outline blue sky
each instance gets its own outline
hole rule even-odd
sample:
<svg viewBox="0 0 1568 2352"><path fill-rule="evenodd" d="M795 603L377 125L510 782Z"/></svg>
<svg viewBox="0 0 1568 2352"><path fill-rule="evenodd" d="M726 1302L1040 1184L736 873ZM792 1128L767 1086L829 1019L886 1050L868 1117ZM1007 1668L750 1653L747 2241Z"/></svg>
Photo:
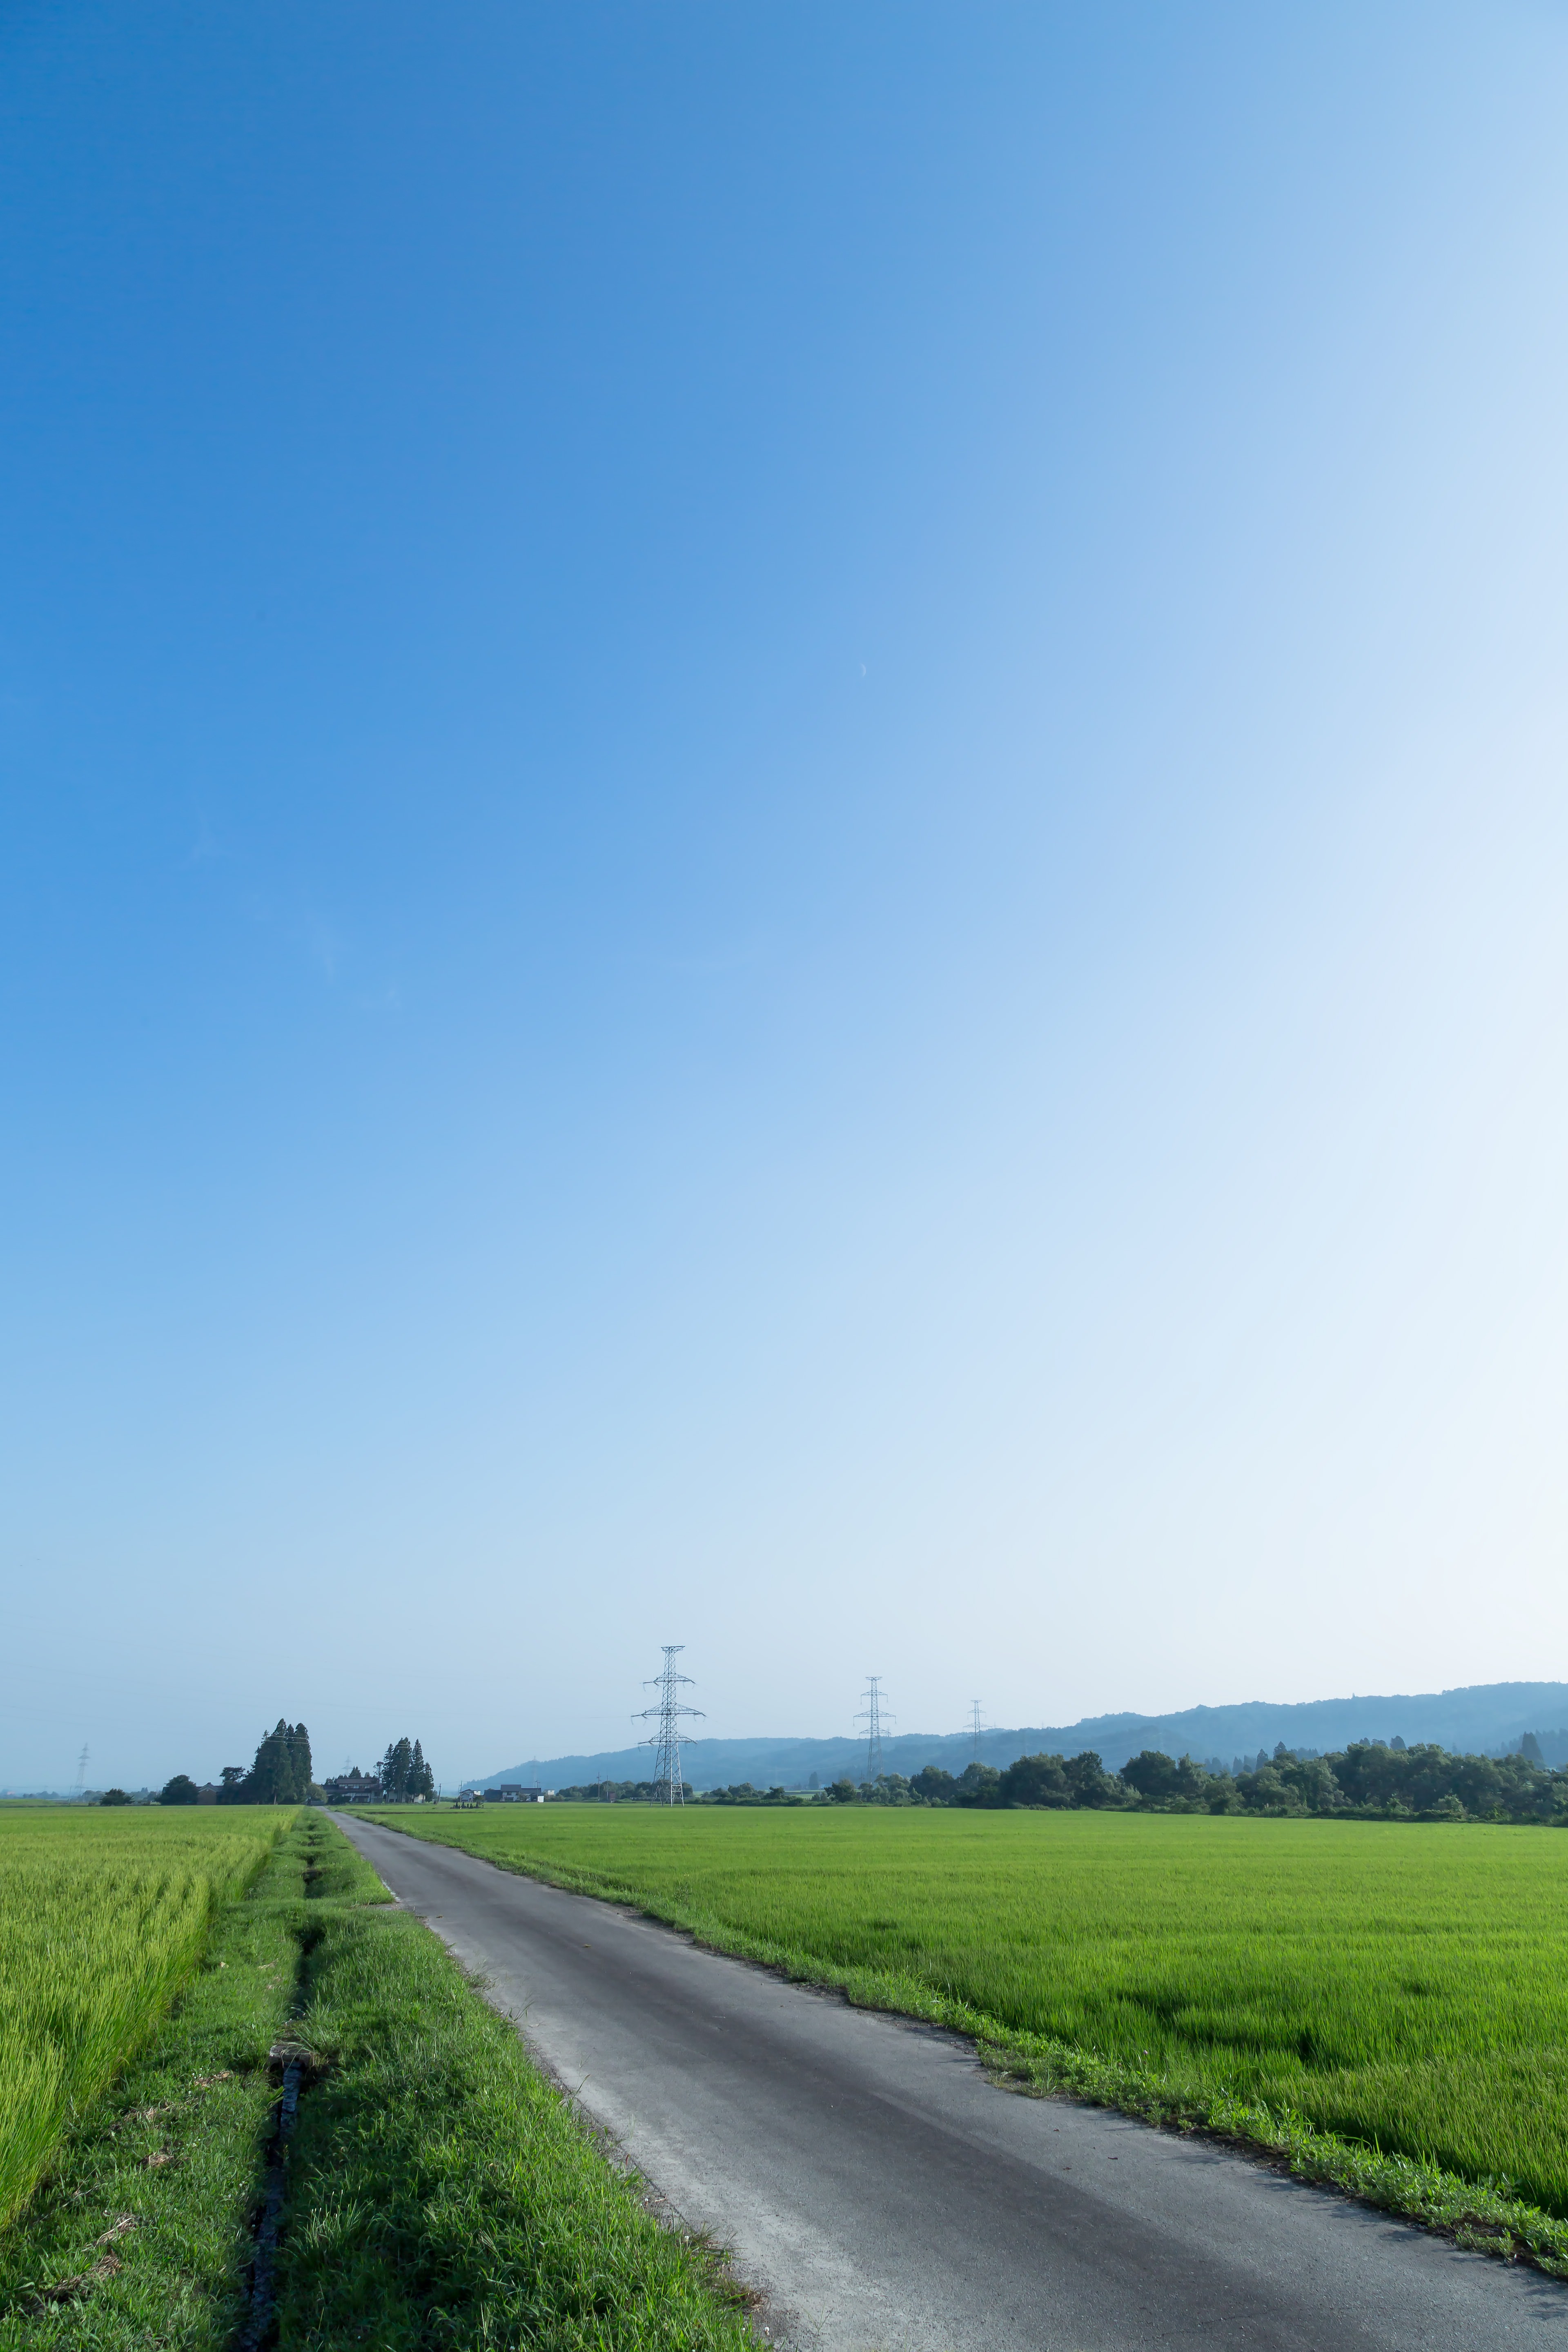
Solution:
<svg viewBox="0 0 1568 2352"><path fill-rule="evenodd" d="M1563 1660L1568 1357L1564 981L1568 26L1550 6L310 5L80 6L18 6L0 35L4 513L0 549L0 1532L11 1636L0 1782L144 1778L241 1760L279 1712L306 1718L329 1765L417 1731L446 1777L622 1741L662 1641L682 1640L714 1733L842 1731L875 1669L907 1729L1145 1707L1554 1675Z"/></svg>

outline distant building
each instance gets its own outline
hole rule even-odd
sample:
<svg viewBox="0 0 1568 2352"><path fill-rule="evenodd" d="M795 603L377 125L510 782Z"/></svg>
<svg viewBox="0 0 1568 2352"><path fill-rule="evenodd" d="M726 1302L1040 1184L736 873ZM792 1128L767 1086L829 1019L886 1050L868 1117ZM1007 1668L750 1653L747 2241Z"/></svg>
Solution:
<svg viewBox="0 0 1568 2352"><path fill-rule="evenodd" d="M202 1804L216 1804L218 1794L216 1784L209 1783L200 1784L197 1790L197 1801Z"/></svg>
<svg viewBox="0 0 1568 2352"><path fill-rule="evenodd" d="M544 1802L545 1791L538 1785L502 1784L485 1788L481 1792L486 1802Z"/></svg>
<svg viewBox="0 0 1568 2352"><path fill-rule="evenodd" d="M327 1780L324 1785L327 1801L333 1804L377 1802L381 1800L384 1786L378 1777L363 1775L356 1770Z"/></svg>

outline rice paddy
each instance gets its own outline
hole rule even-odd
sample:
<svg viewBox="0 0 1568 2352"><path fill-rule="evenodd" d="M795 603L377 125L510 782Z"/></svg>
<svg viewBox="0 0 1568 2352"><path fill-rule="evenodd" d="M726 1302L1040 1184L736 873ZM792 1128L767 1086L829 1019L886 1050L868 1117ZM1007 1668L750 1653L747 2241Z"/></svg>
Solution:
<svg viewBox="0 0 1568 2352"><path fill-rule="evenodd" d="M293 1820L292 1809L0 1808L0 2223L24 2200L71 2116L100 2090L147 2037L197 1961L217 1904L245 1885Z"/></svg>
<svg viewBox="0 0 1568 2352"><path fill-rule="evenodd" d="M397 1828L458 1844L512 1868L634 1903L723 1948L773 1960L872 2003L948 2020L1024 2054L1074 2052L1180 2109L1203 2114L1238 2101L1479 2181L1502 2182L1552 2214L1568 2215L1568 1837L1536 1829L1031 1812L972 1813L865 1808L664 1811L648 1806L563 1805L383 1815Z"/></svg>

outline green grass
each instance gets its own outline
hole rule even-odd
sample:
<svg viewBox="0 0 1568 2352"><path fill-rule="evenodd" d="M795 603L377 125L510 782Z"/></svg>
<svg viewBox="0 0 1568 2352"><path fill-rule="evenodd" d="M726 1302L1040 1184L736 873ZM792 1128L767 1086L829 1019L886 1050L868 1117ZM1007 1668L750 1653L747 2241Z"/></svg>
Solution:
<svg viewBox="0 0 1568 2352"><path fill-rule="evenodd" d="M0 1812L0 2223L20 2207L68 2124L145 2040L201 1956L216 1908L252 1877L293 1815L263 1809L75 1809L18 1806Z"/></svg>
<svg viewBox="0 0 1568 2352"><path fill-rule="evenodd" d="M279 2352L333 2352L360 2344L384 2352L428 2347L569 2352L739 2352L753 2340L721 2265L709 2251L666 2231L645 2211L634 2187L609 2165L564 2099L529 2063L514 2029L488 2007L430 1931L405 1913L376 1914L330 1905L306 1953L298 2032L325 2069L301 2102L290 2156L279 2277Z"/></svg>
<svg viewBox="0 0 1568 2352"><path fill-rule="evenodd" d="M891 1809L690 1810L576 1805L465 1812L395 1810L378 1816L400 1830L458 1844L514 1869L636 1904L714 1944L844 1988L856 2000L945 2021L974 2033L1014 2076L1260 2139L1331 2178L1354 2172L1358 2189L1404 2178L1405 2210L1479 2203L1460 2184L1488 2184L1552 2216L1568 2216L1568 1840L1531 1830L1049 1812L973 1813Z"/></svg>
<svg viewBox="0 0 1568 2352"><path fill-rule="evenodd" d="M490 2011L424 1926L392 1908L376 1874L320 1814L303 1814L247 1895L223 1908L197 1969L145 2049L107 2093L75 2116L29 2209L0 2239L0 2352L58 2345L105 2352L231 2352L247 2315L247 2278L279 2091L266 2062L279 2037L309 2045L315 2063L289 2147L277 2273L276 2352L354 2346L556 2352L739 2352L752 2338L721 2262L658 2227L564 2101L529 2064L515 2032Z"/></svg>

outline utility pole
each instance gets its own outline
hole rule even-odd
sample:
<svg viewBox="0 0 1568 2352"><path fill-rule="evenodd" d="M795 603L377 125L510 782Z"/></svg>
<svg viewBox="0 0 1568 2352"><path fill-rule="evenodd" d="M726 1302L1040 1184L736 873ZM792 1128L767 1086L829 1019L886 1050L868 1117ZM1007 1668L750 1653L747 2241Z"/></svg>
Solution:
<svg viewBox="0 0 1568 2352"><path fill-rule="evenodd" d="M634 1717L633 1720L658 1718L658 1727L655 1735L640 1743L657 1750L653 1783L655 1802L683 1805L683 1779L680 1757L680 1717L700 1717L704 1712L685 1705L679 1700L679 1686L692 1685L692 1679L679 1673L672 1663L684 1644L662 1644L665 1664L658 1676L648 1679L645 1686L656 1688L659 1694L658 1703Z"/></svg>
<svg viewBox="0 0 1568 2352"><path fill-rule="evenodd" d="M885 1724L891 1724L896 1718L886 1712L880 1691L881 1676L869 1675L868 1690L861 1695L865 1704L855 1720L867 1726L867 1780L873 1784L883 1777L882 1732Z"/></svg>

